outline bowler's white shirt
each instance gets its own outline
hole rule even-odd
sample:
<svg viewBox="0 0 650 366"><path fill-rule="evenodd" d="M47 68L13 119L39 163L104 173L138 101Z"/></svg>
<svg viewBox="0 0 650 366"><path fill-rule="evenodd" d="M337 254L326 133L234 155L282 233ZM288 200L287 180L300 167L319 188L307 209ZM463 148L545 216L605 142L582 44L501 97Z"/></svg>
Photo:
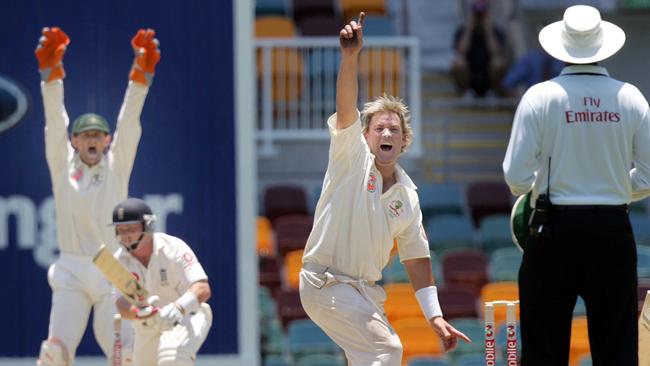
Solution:
<svg viewBox="0 0 650 366"><path fill-rule="evenodd" d="M63 82L59 81L41 84L46 121L45 134L46 156L51 178L56 210L57 236L60 251L64 253L88 256L93 256L101 244L106 244L114 252L117 248L114 227L110 226L113 208L128 196L128 184L141 134L140 115L149 88L133 82L129 83L119 115L117 125L110 148L99 163L91 167L82 162L70 143L68 130L69 120L64 104Z"/></svg>
<svg viewBox="0 0 650 366"><path fill-rule="evenodd" d="M195 282L202 280L207 280L207 276L196 256L187 244L182 239L163 233L153 233L153 251L148 264L146 267L137 259L122 247L117 252L115 256L140 282L150 295L156 295L160 297L160 301L157 306L162 307L178 299Z"/></svg>
<svg viewBox="0 0 650 366"><path fill-rule="evenodd" d="M546 191L548 183L548 158L551 157L550 184L551 201L555 204L566 205L619 205L650 196L650 117L648 113L648 103L635 86L610 78L605 68L585 65L566 66L559 77L531 87L522 98L515 115L510 139L503 165L505 179L513 194L520 195L533 190L534 197Z"/></svg>
<svg viewBox="0 0 650 366"><path fill-rule="evenodd" d="M422 218L416 187L403 169L396 165L396 183L386 192L382 194L383 178L374 163L374 158L362 134L361 122L359 119L346 129L336 129L336 113L327 120L331 138L328 167L324 179L321 195L316 208L314 226L307 242L302 263L312 262L329 267L353 277L373 281L381 279L381 272L389 260L394 238L397 239L399 255L401 260L425 257L430 256L426 235L422 226Z"/></svg>

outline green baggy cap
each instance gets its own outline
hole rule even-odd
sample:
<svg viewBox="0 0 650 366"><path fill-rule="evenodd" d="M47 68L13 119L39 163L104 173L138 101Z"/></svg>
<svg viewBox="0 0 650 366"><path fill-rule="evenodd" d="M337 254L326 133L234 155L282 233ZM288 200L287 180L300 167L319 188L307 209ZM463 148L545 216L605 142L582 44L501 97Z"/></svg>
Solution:
<svg viewBox="0 0 650 366"><path fill-rule="evenodd" d="M94 130L103 132L109 135L109 126L106 120L102 117L96 114L92 113L87 113L80 116L74 121L72 133L77 134L82 132Z"/></svg>

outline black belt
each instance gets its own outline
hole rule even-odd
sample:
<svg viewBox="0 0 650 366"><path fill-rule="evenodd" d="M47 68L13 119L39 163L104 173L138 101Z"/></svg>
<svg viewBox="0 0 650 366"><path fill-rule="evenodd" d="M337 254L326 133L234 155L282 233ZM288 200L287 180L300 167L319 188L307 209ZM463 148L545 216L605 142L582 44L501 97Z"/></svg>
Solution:
<svg viewBox="0 0 650 366"><path fill-rule="evenodd" d="M554 210L563 211L575 211L580 210L601 211L609 210L624 211L628 211L628 204L623 204L621 205L554 205L552 206Z"/></svg>

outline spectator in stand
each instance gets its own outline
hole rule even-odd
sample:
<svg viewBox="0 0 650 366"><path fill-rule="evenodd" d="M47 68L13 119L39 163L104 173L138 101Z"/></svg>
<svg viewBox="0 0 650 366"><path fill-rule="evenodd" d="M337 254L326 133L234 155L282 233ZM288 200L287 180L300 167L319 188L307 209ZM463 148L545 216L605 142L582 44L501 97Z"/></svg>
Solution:
<svg viewBox="0 0 650 366"><path fill-rule="evenodd" d="M459 27L454 36L454 43L455 55L452 67L452 71L459 91L464 98L469 98L475 96L481 97L494 94L503 95L500 82L506 68L505 53L506 38L502 30L492 24L487 0L474 0L465 24Z"/></svg>
<svg viewBox="0 0 650 366"><path fill-rule="evenodd" d="M535 48L524 54L508 71L501 84L502 88L511 96L521 96L525 90L536 84L550 79L560 74L566 63L552 57L541 48L538 44ZM546 22L538 25L536 35L545 26L550 22Z"/></svg>

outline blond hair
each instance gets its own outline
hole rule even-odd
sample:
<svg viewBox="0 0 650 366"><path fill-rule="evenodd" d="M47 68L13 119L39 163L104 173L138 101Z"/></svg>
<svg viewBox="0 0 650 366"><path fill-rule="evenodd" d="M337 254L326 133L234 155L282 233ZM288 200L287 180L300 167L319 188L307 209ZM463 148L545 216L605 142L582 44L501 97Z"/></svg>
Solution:
<svg viewBox="0 0 650 366"><path fill-rule="evenodd" d="M408 108L401 98L385 94L369 102L365 103L363 110L361 111L362 133L365 135L368 131L370 122L375 114L382 113L394 113L399 117L404 137L404 143L401 150L401 154L407 151L413 140L413 130L410 123L411 114Z"/></svg>

